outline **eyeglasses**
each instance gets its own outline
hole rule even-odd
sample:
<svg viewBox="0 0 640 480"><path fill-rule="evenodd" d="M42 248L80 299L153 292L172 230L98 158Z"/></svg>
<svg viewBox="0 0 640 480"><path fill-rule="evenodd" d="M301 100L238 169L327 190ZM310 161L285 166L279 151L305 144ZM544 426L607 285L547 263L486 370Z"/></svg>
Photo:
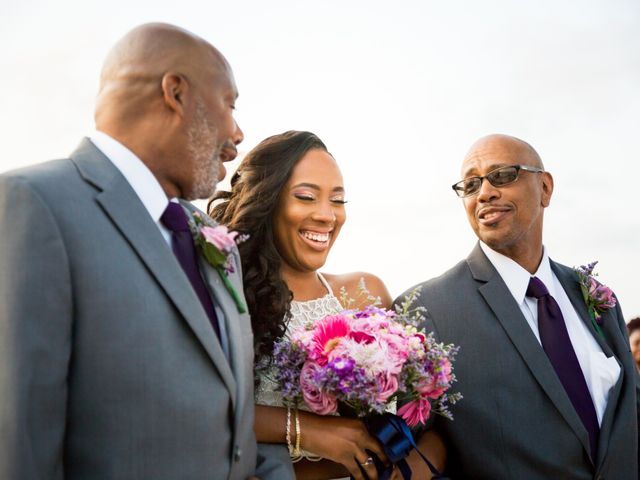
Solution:
<svg viewBox="0 0 640 480"><path fill-rule="evenodd" d="M543 173L545 170L535 167L520 165L510 165L493 170L484 176L478 176L470 177L455 183L452 187L456 194L461 198L463 198L477 194L480 190L483 180L487 179L492 186L497 187L501 187L513 183L518 180L519 176L520 170L536 173Z"/></svg>

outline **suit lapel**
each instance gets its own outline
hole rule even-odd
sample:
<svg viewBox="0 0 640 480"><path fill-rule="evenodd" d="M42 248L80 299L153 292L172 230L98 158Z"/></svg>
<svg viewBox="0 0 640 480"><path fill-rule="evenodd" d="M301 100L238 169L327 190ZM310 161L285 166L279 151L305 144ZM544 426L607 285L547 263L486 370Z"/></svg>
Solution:
<svg viewBox="0 0 640 480"><path fill-rule="evenodd" d="M244 360L242 356L242 350L238 347L243 343L240 341L242 334L239 323L239 314L235 303L226 289L217 271L212 267L199 255L201 270L204 274L205 279L216 302L224 314L224 325L227 338L229 357L227 364L230 368L235 379L236 390L238 384L242 384L243 380L237 377L244 371L243 366ZM240 396L241 392L235 391L238 398L238 402L241 402Z"/></svg>
<svg viewBox="0 0 640 480"><path fill-rule="evenodd" d="M604 413L601 424L596 465L600 466L606 456L609 443L609 438L615 418L615 410L621 393L624 376L624 368L616 356L612 346L616 343L612 341L611 345L606 341L606 337L610 336L609 325L616 325L615 321L608 312L604 313L602 319L602 334L598 333L592 323L580 286L578 277L573 270L551 261L552 268L563 287L576 311L607 357L615 357L620 367L620 375L615 385L610 389L607 401L607 406Z"/></svg>
<svg viewBox="0 0 640 480"><path fill-rule="evenodd" d="M182 315L214 363L227 387L234 403L236 395L236 384L219 342L216 338L207 316L180 265L163 238L154 222L127 181L103 154L89 141L85 139L79 148L71 157L83 177L90 183L102 190L96 196L96 200L116 227L132 247Z"/></svg>
<svg viewBox="0 0 640 480"><path fill-rule="evenodd" d="M506 285L491 263L477 244L468 258L467 262L475 279L484 283L478 289L534 377L563 417L573 430L587 452L590 450L588 434L547 357Z"/></svg>
<svg viewBox="0 0 640 480"><path fill-rule="evenodd" d="M241 348L243 344L242 337L250 333L243 332L241 324L242 318L234 301L223 282L219 274L206 260L202 255L198 255L200 269L213 296L224 315L224 327L227 337L229 358L227 363L230 367L235 380L236 386L245 384L244 374L246 361L244 356L246 352ZM242 280L237 273L228 274L228 278L237 292L242 295L243 289ZM237 389L237 408L241 410L244 399L244 389ZM197 209L192 204L183 203L191 216ZM202 217L206 223L212 226L217 225L207 216L202 213Z"/></svg>
<svg viewBox="0 0 640 480"><path fill-rule="evenodd" d="M603 336L596 331L591 320L586 304L584 300L577 275L569 268L563 267L555 262L551 261L551 267L554 273L559 280L562 286L579 316L598 343L607 357L613 356L613 352Z"/></svg>

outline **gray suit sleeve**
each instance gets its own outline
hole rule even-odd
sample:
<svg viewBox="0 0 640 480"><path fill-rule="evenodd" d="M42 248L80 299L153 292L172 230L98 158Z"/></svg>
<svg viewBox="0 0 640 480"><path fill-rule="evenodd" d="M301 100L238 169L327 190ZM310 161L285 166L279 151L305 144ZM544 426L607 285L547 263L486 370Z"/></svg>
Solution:
<svg viewBox="0 0 640 480"><path fill-rule="evenodd" d="M72 307L70 274L68 260L60 231L47 205L24 179L0 176L0 263L2 270L0 277L0 479L63 479L63 454L67 393L67 375L70 356Z"/></svg>
<svg viewBox="0 0 640 480"><path fill-rule="evenodd" d="M274 444L258 443L258 453L256 475L262 480L294 480L295 478L293 467L288 451L284 445Z"/></svg>

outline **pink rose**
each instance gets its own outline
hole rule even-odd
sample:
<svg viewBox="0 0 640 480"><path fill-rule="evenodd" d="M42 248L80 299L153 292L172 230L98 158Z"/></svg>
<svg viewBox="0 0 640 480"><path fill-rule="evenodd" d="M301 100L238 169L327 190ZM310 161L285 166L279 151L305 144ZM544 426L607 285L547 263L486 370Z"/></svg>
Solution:
<svg viewBox="0 0 640 480"><path fill-rule="evenodd" d="M307 361L303 366L300 377L300 381L304 402L310 407L312 411L321 415L325 415L333 413L337 410L337 399L332 395L319 389L314 379L315 374L322 368L316 363Z"/></svg>
<svg viewBox="0 0 640 480"><path fill-rule="evenodd" d="M389 360L393 365L393 373L399 373L406 361L409 355L409 339L401 335L386 333L381 333L379 336L379 343L385 346L388 353Z"/></svg>
<svg viewBox="0 0 640 480"><path fill-rule="evenodd" d="M426 340L426 336L422 333L421 332L417 332L412 335L413 338L417 338L421 345Z"/></svg>
<svg viewBox="0 0 640 480"><path fill-rule="evenodd" d="M408 426L413 427L419 424L419 423L424 425L430 414L431 405L427 399L418 399L405 404L399 408L397 414L405 420Z"/></svg>
<svg viewBox="0 0 640 480"><path fill-rule="evenodd" d="M377 402L386 402L398 389L398 380L396 375L382 373L377 376L377 385L379 390L377 393L375 398Z"/></svg>
<svg viewBox="0 0 640 480"><path fill-rule="evenodd" d="M444 358L437 372L435 373L430 382L416 386L416 390L424 397L427 397L433 399L437 399L449 388L452 376L452 366L448 358Z"/></svg>
<svg viewBox="0 0 640 480"><path fill-rule="evenodd" d="M616 301L612 291L604 285L599 284L595 292L594 298L598 301L600 308L609 309L615 307Z"/></svg>
<svg viewBox="0 0 640 480"><path fill-rule="evenodd" d="M212 244L221 251L229 253L235 245L235 238L238 233L236 232L229 232L226 226L222 225L215 226L217 227L203 226L200 230L206 241Z"/></svg>
<svg viewBox="0 0 640 480"><path fill-rule="evenodd" d="M379 322L367 317L363 318L355 318L350 322L351 331L350 335L357 343L372 343L376 338L381 327Z"/></svg>
<svg viewBox="0 0 640 480"><path fill-rule="evenodd" d="M352 330L349 335L351 339L358 343L367 344L373 343L377 337L367 332L363 331L358 331Z"/></svg>
<svg viewBox="0 0 640 480"><path fill-rule="evenodd" d="M604 285L599 283L592 276L588 280L588 295L593 303L594 315L598 322L604 310L607 310L616 307L616 299L611 289Z"/></svg>
<svg viewBox="0 0 640 480"><path fill-rule="evenodd" d="M447 388L441 386L437 386L437 382L435 379L429 383L425 383L421 385L416 387L416 391L421 394L422 397L426 398L437 399L445 392Z"/></svg>
<svg viewBox="0 0 640 480"><path fill-rule="evenodd" d="M452 375L452 366L450 360L447 358L443 358L441 362L441 368L439 373L441 377L444 381L448 383L451 381Z"/></svg>

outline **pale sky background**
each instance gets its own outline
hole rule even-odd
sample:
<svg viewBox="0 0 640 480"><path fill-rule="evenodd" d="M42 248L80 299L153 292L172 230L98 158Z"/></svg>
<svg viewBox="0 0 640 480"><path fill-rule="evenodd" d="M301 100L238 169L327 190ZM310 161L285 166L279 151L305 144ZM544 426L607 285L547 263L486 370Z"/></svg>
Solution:
<svg viewBox="0 0 640 480"><path fill-rule="evenodd" d="M92 113L101 63L112 44L129 29L143 22L164 21L180 25L209 40L225 54L233 68L240 91L237 118L246 135L241 150L246 152L266 136L291 129L311 130L323 139L342 167L348 195L348 220L324 270L335 273L364 269L383 278L394 297L414 284L444 272L468 254L476 241L460 203L449 186L459 179L460 162L471 143L480 136L498 131L526 139L537 149L555 180L555 193L545 217L545 243L553 259L574 267L598 259L600 279L616 291L627 319L640 314L640 224L636 186L640 145L640 4L637 0L439 1L318 0L314 1L127 1L59 0L55 2L27 0L3 3L0 19L0 128L3 152L0 171L68 155L93 127Z"/></svg>

